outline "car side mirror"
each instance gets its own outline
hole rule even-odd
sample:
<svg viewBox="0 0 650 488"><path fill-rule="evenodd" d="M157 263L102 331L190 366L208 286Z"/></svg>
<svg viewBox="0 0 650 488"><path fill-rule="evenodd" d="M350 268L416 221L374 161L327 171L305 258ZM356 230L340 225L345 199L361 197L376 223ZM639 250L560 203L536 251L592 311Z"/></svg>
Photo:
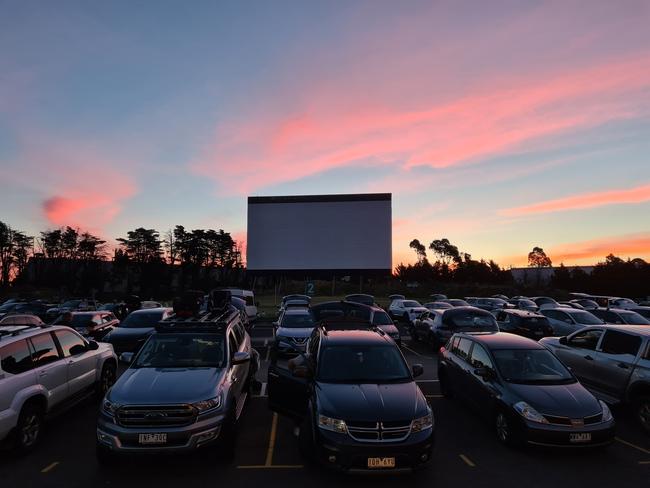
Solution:
<svg viewBox="0 0 650 488"><path fill-rule="evenodd" d="M96 350L99 348L99 344L95 341L94 340L90 340L88 343L88 349L91 350Z"/></svg>
<svg viewBox="0 0 650 488"><path fill-rule="evenodd" d="M474 374L484 379L484 380L488 380L492 378L493 375L491 370L489 368L485 367L482 367L474 369Z"/></svg>
<svg viewBox="0 0 650 488"><path fill-rule="evenodd" d="M119 357L119 361L123 363L128 364L132 363L134 357L134 353L132 352L123 352Z"/></svg>
<svg viewBox="0 0 650 488"><path fill-rule="evenodd" d="M423 375L424 371L423 365L421 364L413 364L412 367L412 374L414 378Z"/></svg>
<svg viewBox="0 0 650 488"><path fill-rule="evenodd" d="M568 340L566 336L564 336L559 338L559 344L566 345L568 345Z"/></svg>
<svg viewBox="0 0 650 488"><path fill-rule="evenodd" d="M231 363L233 365L237 365L246 363L250 361L251 357L249 353L247 352L237 352L233 355Z"/></svg>

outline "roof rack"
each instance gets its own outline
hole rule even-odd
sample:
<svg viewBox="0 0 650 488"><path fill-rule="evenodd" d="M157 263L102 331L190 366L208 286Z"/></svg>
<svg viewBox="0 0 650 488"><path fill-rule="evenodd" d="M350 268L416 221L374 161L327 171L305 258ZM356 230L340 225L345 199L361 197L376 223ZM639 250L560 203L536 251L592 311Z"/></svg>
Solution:
<svg viewBox="0 0 650 488"><path fill-rule="evenodd" d="M24 332L27 332L36 329L41 329L51 327L47 324L30 324L26 325L12 324L0 324L0 338L4 337L13 336L17 336ZM11 328L11 330L8 329Z"/></svg>

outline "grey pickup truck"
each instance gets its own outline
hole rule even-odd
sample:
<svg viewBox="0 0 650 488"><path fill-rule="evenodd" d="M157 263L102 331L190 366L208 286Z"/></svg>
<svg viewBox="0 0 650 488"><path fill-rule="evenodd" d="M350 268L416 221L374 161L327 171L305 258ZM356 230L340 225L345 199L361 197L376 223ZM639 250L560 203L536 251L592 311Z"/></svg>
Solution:
<svg viewBox="0 0 650 488"><path fill-rule="evenodd" d="M207 311L189 316L174 315L161 321L137 354L123 353L119 360L131 363L129 367L106 395L101 405L97 426L97 456L100 463L112 462L116 454L151 453L180 453L215 446L223 448L226 455L232 454L237 422L242 412L249 389L259 365L257 353L251 348L251 340L243 326L238 309L228 306L224 309Z"/></svg>
<svg viewBox="0 0 650 488"><path fill-rule="evenodd" d="M637 419L646 432L650 435L650 326L620 325L602 325L584 328L565 337L545 337L539 342L552 351L596 397L610 404L622 403L631 405Z"/></svg>

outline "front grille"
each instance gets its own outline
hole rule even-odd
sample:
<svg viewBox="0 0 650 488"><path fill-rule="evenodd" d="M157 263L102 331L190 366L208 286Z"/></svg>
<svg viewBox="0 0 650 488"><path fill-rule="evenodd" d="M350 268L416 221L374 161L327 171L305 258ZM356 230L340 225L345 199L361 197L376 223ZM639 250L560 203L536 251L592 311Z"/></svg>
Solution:
<svg viewBox="0 0 650 488"><path fill-rule="evenodd" d="M584 418L584 424L587 425L596 424L601 422L602 420L602 413L600 413L595 415L587 417Z"/></svg>
<svg viewBox="0 0 650 488"><path fill-rule="evenodd" d="M600 412L599 414L583 418L572 419L567 417L559 417L557 416L543 415L550 424L575 427L579 428L587 425L595 424L601 422L602 418L602 414Z"/></svg>
<svg viewBox="0 0 650 488"><path fill-rule="evenodd" d="M149 427L153 428L158 427L177 427L189 425L196 421L197 413L193 406L181 404L183 405L137 406L124 406L119 409L117 413L117 421L120 425L128 427Z"/></svg>
<svg viewBox="0 0 650 488"><path fill-rule="evenodd" d="M388 422L347 422L347 426L349 434L353 439L363 442L383 442L400 441L406 439L410 433L411 427L411 421L390 421Z"/></svg>
<svg viewBox="0 0 650 488"><path fill-rule="evenodd" d="M304 346L306 343L308 338L304 337L294 337L290 339L293 343L299 346Z"/></svg>

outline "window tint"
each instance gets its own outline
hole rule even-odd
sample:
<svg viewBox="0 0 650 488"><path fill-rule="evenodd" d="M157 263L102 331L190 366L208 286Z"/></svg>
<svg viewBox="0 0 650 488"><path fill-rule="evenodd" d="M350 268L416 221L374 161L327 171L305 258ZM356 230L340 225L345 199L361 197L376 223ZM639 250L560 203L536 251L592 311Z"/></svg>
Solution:
<svg viewBox="0 0 650 488"><path fill-rule="evenodd" d="M311 360L315 362L318 351L320 337L318 329L315 329L312 334L307 347L309 356Z"/></svg>
<svg viewBox="0 0 650 488"><path fill-rule="evenodd" d="M461 338L457 350L457 356L464 360L468 360L469 358L469 354L471 347L472 343L469 339L463 338Z"/></svg>
<svg viewBox="0 0 650 488"><path fill-rule="evenodd" d="M471 360L470 362L474 368L480 368L484 367L489 369L493 369L493 365L491 360L486 350L482 346L478 344L474 344L471 355Z"/></svg>
<svg viewBox="0 0 650 488"><path fill-rule="evenodd" d="M231 357L237 352L238 352L239 348L237 340L231 330L231 332L228 335L229 341L229 345Z"/></svg>
<svg viewBox="0 0 650 488"><path fill-rule="evenodd" d="M392 319L390 317L386 312L382 311L376 311L373 316L373 325L392 325L393 323Z"/></svg>
<svg viewBox="0 0 650 488"><path fill-rule="evenodd" d="M596 316L608 323L617 324L624 324L623 320L615 313L608 310L594 310L590 312Z"/></svg>
<svg viewBox="0 0 650 488"><path fill-rule="evenodd" d="M23 340L20 340L0 348L0 366L3 371L10 374L19 374L29 370L32 368L32 361L27 341Z"/></svg>
<svg viewBox="0 0 650 488"><path fill-rule="evenodd" d="M451 351L456 354L458 354L458 347L460 340L460 338L458 337L454 337L452 341L451 347Z"/></svg>
<svg viewBox="0 0 650 488"><path fill-rule="evenodd" d="M591 350L595 350L599 340L603 332L602 330L586 330L588 331L583 331L576 334L568 341L571 347L581 348Z"/></svg>
<svg viewBox="0 0 650 488"><path fill-rule="evenodd" d="M241 323L237 323L233 328L238 345L242 343L245 335L245 332Z"/></svg>
<svg viewBox="0 0 650 488"><path fill-rule="evenodd" d="M36 367L42 366L58 360L59 358L59 354L53 338L50 333L46 333L30 338L34 351L32 357Z"/></svg>
<svg viewBox="0 0 650 488"><path fill-rule="evenodd" d="M254 297L252 296L246 296L244 297L246 305L247 306L255 306L254 299Z"/></svg>
<svg viewBox="0 0 650 488"><path fill-rule="evenodd" d="M86 352L87 350L86 342L76 334L70 331L58 330L55 333L63 352L64 357L68 357Z"/></svg>
<svg viewBox="0 0 650 488"><path fill-rule="evenodd" d="M607 330L602 342L601 349L603 353L618 355L629 354L636 357L642 341L641 337L612 330Z"/></svg>

